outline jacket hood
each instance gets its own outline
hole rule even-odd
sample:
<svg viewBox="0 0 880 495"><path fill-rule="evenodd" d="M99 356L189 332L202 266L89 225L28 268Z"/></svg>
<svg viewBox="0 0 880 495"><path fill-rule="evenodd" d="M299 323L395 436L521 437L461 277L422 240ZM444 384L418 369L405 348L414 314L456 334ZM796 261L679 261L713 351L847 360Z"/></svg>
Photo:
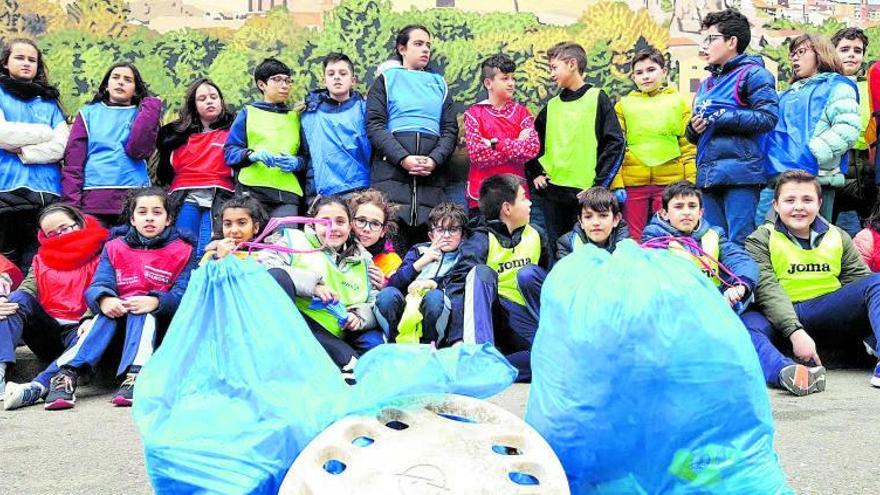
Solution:
<svg viewBox="0 0 880 495"><path fill-rule="evenodd" d="M609 252L613 252L615 245L625 239L630 239L628 225L622 217L617 226L612 229L608 241L608 245L602 248L608 248ZM576 221L573 230L582 242L586 244L594 244L588 237L580 223Z"/></svg>
<svg viewBox="0 0 880 495"><path fill-rule="evenodd" d="M790 88L795 90L812 85L824 83L833 80L837 82L850 85L857 93L858 91L856 81L851 78L842 75L835 72L820 72L808 78L797 81Z"/></svg>
<svg viewBox="0 0 880 495"><path fill-rule="evenodd" d="M763 59L760 55L748 54L743 53L736 56L729 60L725 64L718 66L720 65L710 64L706 69L714 75L728 73L737 68L744 65L756 65L762 68L766 68Z"/></svg>
<svg viewBox="0 0 880 495"><path fill-rule="evenodd" d="M191 245L195 245L194 240L182 233L172 224L156 237L148 239L138 233L138 231L131 225L121 225L111 229L111 238L122 238L125 243L132 247L138 248L155 249L160 248L176 240L180 239Z"/></svg>
<svg viewBox="0 0 880 495"><path fill-rule="evenodd" d="M650 222L643 231L643 237L647 240L659 237L669 236L676 237L690 237L699 240L706 234L710 228L705 219L701 219L696 229L690 234L681 231L674 227L668 222L660 217L659 212L652 217Z"/></svg>
<svg viewBox="0 0 880 495"><path fill-rule="evenodd" d="M363 100L363 96L356 90L351 90L351 97L344 102L340 103L332 99L327 89L313 90L308 93L304 101L305 107L304 112L313 112L319 109L325 111L343 111Z"/></svg>
<svg viewBox="0 0 880 495"><path fill-rule="evenodd" d="M627 94L627 97L649 98L651 97L663 94L673 94L678 92L673 86L666 85L652 95L648 94L636 89Z"/></svg>
<svg viewBox="0 0 880 495"><path fill-rule="evenodd" d="M248 104L251 106L267 111L279 113L286 113L292 110L287 104L282 103L278 104L270 103L262 101L259 101Z"/></svg>
<svg viewBox="0 0 880 495"><path fill-rule="evenodd" d="M508 248L519 243L525 226L518 228L512 233L509 232L507 226L499 220L486 220L483 215L479 215L470 221L468 225L469 232L476 233L494 234L496 238L503 247Z"/></svg>

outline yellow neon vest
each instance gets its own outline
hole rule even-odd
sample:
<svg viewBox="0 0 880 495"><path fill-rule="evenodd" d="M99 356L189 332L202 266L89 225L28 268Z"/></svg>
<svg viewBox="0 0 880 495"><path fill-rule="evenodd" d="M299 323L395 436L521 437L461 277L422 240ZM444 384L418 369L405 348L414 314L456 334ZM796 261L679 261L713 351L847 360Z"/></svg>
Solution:
<svg viewBox="0 0 880 495"><path fill-rule="evenodd" d="M558 95L550 100L547 107L547 119L545 137L545 150L539 161L553 184L580 189L592 187L596 174L597 152L598 142L596 136L596 116L600 89L592 87L580 99L564 103Z"/></svg>
<svg viewBox="0 0 880 495"><path fill-rule="evenodd" d="M635 92L620 99L621 108L626 120L626 142L630 152L644 164L651 167L663 164L680 156L679 136L684 135L684 125L681 118L684 101L678 93L659 93L652 97L639 92Z"/></svg>
<svg viewBox="0 0 880 495"><path fill-rule="evenodd" d="M300 121L298 112L278 113L260 109L249 105L247 109L246 122L246 131L249 149L256 150L264 150L274 153L286 153L290 155L296 155L300 145ZM261 162L255 162L241 169L238 176L239 182L244 185L271 188L302 195L302 189L298 179L294 173L285 172L275 167L269 167Z"/></svg>
<svg viewBox="0 0 880 495"><path fill-rule="evenodd" d="M520 241L517 245L510 248L503 248L494 234L488 233L489 243L486 265L498 273L498 292L500 296L524 306L526 302L519 288L517 281L517 274L522 267L533 264L537 264L541 254L541 239L539 233L529 225L525 225Z"/></svg>
<svg viewBox="0 0 880 495"><path fill-rule="evenodd" d="M717 261L720 255L720 237L716 231L710 229L701 237L701 247L708 256L697 256L693 254L685 248L679 243L675 241L669 243L669 249L672 253L692 259L700 269L710 280L716 287L720 287L722 282L718 275L719 268ZM709 256L714 259L710 259Z"/></svg>
<svg viewBox="0 0 880 495"><path fill-rule="evenodd" d="M295 254L291 255L291 267L319 273L322 277L322 282L324 286L336 293L339 301L347 307L353 304L364 303L369 299L370 285L366 260L360 260L354 263L347 263L341 268L323 251ZM340 337L342 333L342 329L334 315L325 309L309 309L312 299L297 297L294 302L300 311L314 320L333 335ZM307 233L294 229L285 229L284 234L287 245L294 248L305 249L318 247L320 243L312 232Z"/></svg>
<svg viewBox="0 0 880 495"><path fill-rule="evenodd" d="M770 230L769 249L771 261L776 278L793 303L809 300L833 292L841 287L839 277L842 266L843 246L842 237L836 228L830 227L818 246L810 250L806 250L770 225L762 226Z"/></svg>
<svg viewBox="0 0 880 495"><path fill-rule="evenodd" d="M867 150L868 146L866 142L865 135L871 116L871 105L868 87L868 81L857 81L858 94L860 106L861 126L858 138L853 146L853 149L860 150Z"/></svg>

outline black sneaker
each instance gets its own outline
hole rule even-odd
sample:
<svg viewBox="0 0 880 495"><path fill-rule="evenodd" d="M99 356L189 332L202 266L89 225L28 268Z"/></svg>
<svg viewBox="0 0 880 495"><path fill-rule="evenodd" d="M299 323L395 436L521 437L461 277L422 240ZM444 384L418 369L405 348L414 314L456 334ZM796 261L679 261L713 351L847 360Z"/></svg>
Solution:
<svg viewBox="0 0 880 495"><path fill-rule="evenodd" d="M49 391L45 401L44 409L49 410L59 410L73 408L75 404L75 391L77 384L77 375L76 371L67 368L63 368L51 378Z"/></svg>
<svg viewBox="0 0 880 495"><path fill-rule="evenodd" d="M111 403L118 407L130 407L133 403L133 390L138 373L127 373L125 379L122 383L112 399Z"/></svg>

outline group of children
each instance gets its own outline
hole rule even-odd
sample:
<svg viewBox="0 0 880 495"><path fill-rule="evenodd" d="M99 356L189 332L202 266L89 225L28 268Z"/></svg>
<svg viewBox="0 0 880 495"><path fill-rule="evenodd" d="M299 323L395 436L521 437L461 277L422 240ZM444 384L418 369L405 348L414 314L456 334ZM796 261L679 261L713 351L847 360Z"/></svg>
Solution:
<svg viewBox="0 0 880 495"><path fill-rule="evenodd" d="M291 106L291 70L277 59L265 59L253 72L262 99L231 112L217 84L202 78L190 85L177 119L161 127L162 101L150 95L137 67L125 61L109 67L91 103L80 110L69 129L36 43L13 39L0 54L0 245L14 262L0 258L0 387L20 339L51 365L28 384L6 383L4 407L9 410L43 401L47 409L73 408L78 377L93 370L119 333L122 347L114 405L130 406L138 372L156 348L185 290L191 269L233 255L262 263L348 380L359 355L382 343L493 343L518 370L518 380L530 380L530 349L539 325L542 284L555 261L583 249L613 250L628 238L693 261L742 319L751 335L768 382L800 395L824 389L824 374L813 337L842 336L833 328L842 316L876 355L874 286L878 281L865 264L880 267L879 208L854 242L829 220L848 211L833 208L835 191L859 201L842 202L864 217L871 188L861 187L872 138L858 104L868 98L855 82L868 40L859 29L846 28L831 43L812 34L799 37L789 45L794 69L792 88L779 95L759 56L744 54L751 37L747 18L730 9L705 16L702 49L711 70L691 105L667 83L667 58L654 47L638 51L630 62L635 90L614 104L602 90L585 82L586 52L577 43L560 43L547 50L551 78L561 90L536 117L514 99L516 64L504 54L491 57L480 66L487 98L469 107L463 116L464 138L470 160L464 206L447 201L448 162L458 138L458 124L445 80L430 68L432 36L425 26L409 25L397 34L393 61L384 63L366 98L356 92L355 64L343 53L330 53L323 61L324 87ZM159 188L151 185L147 161L157 151ZM543 214L541 226L530 222L534 199ZM264 233L270 218L295 222ZM260 238L264 248L245 252L240 245ZM880 386L880 365L871 383Z"/></svg>

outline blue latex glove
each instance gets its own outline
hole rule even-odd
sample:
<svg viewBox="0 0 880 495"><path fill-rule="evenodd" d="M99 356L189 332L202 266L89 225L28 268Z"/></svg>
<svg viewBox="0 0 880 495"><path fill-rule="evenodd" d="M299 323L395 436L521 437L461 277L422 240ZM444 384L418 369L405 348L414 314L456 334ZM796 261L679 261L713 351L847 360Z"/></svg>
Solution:
<svg viewBox="0 0 880 495"><path fill-rule="evenodd" d="M622 205L624 204L627 198L627 194L625 190L626 189L621 188L619 189L615 189L613 192L619 204Z"/></svg>
<svg viewBox="0 0 880 495"><path fill-rule="evenodd" d="M310 303L309 309L318 310L325 309L335 316L340 327L344 326L348 320L348 313L345 305L338 301L326 303L322 302L320 298L314 297Z"/></svg>
<svg viewBox="0 0 880 495"><path fill-rule="evenodd" d="M298 171L301 167L302 163L302 159L300 157L287 154L280 154L273 157L273 166L280 168L284 172L290 173Z"/></svg>
<svg viewBox="0 0 880 495"><path fill-rule="evenodd" d="M248 158L251 162L262 162L268 166L273 166L272 162L275 155L268 151L264 150L256 150L249 155Z"/></svg>

